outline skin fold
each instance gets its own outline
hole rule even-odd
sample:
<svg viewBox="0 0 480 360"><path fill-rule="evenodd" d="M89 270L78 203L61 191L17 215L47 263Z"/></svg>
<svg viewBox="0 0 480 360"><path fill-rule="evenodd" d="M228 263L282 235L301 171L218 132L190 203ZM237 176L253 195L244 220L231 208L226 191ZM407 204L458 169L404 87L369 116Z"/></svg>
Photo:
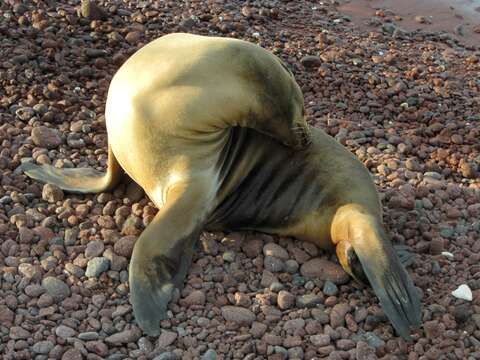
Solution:
<svg viewBox="0 0 480 360"><path fill-rule="evenodd" d="M301 92L292 75L278 58L258 46L238 40L182 34L171 34L156 40L139 50L116 73L109 89L106 108L106 121L109 140L109 161L106 174L90 169L59 169L26 163L22 165L25 174L40 181L53 183L67 191L81 193L110 191L126 174L141 186L160 210L135 243L129 270L130 298L137 322L148 335L159 335L159 321L164 318L174 288L182 286L201 230L252 230L310 241L324 249L335 249L342 267L356 279L370 284L397 332L408 339L411 327L420 324L420 304L417 291L395 252L382 224L381 206L376 189L366 168L346 149L320 129L310 128L305 121Z"/></svg>

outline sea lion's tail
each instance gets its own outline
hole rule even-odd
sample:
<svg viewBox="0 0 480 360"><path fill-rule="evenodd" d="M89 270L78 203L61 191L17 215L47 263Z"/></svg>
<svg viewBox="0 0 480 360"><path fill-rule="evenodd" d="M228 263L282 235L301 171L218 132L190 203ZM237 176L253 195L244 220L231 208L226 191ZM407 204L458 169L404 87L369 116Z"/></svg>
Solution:
<svg viewBox="0 0 480 360"><path fill-rule="evenodd" d="M44 183L50 183L56 185L67 192L76 193L98 193L112 190L120 181L124 172L116 159L110 147L108 149L108 165L106 174L92 168L56 168L50 165L38 165L30 163L22 163L21 168L27 176Z"/></svg>
<svg viewBox="0 0 480 360"><path fill-rule="evenodd" d="M408 340L410 339L410 327L420 327L421 317L421 308L419 295L410 277L402 265L386 233L378 219L357 208L353 207L345 211L337 220L332 228L335 242L337 240L336 252L343 267L348 273L358 280L369 283L379 299L385 313L399 335Z"/></svg>

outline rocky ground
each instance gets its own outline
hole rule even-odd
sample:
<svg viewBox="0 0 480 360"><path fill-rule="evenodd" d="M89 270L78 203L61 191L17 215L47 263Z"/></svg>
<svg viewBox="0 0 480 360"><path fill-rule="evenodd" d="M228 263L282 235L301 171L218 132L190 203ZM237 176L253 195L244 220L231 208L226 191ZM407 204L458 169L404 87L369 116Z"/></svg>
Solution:
<svg viewBox="0 0 480 360"><path fill-rule="evenodd" d="M147 1L99 1L100 8L85 5L80 9L78 1L5 1L0 3L0 171L0 352L2 359L267 359L480 359L480 186L479 182L480 118L479 47L464 47L448 34L405 32L378 13L368 31L358 29L332 5L315 1ZM424 322L409 344L395 335L371 291L344 276L334 257L309 244L255 233L203 234L185 286L170 306L171 319L163 322L159 338L144 337L133 319L128 299L127 264L136 238L157 211L136 185L127 183L111 193L82 196L66 194L53 186L44 186L25 177L17 168L21 161L53 164L60 167L106 167L106 138L103 113L109 80L125 59L148 41L174 31L231 36L253 41L276 53L290 65L304 93L310 124L323 128L357 155L372 172L382 196L386 222L394 242L410 246L417 255L410 271L422 297ZM457 299L450 293L463 283L472 290L472 301Z"/></svg>

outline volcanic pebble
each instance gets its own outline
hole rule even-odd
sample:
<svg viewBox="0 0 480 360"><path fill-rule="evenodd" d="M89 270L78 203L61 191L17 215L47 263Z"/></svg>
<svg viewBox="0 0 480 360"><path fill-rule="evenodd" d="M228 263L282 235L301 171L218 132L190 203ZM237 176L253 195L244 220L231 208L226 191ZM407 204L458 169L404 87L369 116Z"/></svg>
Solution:
<svg viewBox="0 0 480 360"><path fill-rule="evenodd" d="M61 190L58 186L51 184L46 184L43 186L42 195L42 199L50 203L54 203L63 199L64 198L64 194L62 188Z"/></svg>
<svg viewBox="0 0 480 360"><path fill-rule="evenodd" d="M323 258L314 258L303 264L300 269L302 275L308 277L314 278L318 278L322 280L328 280L336 284L343 284L349 281L349 277L342 268L338 265Z"/></svg>
<svg viewBox="0 0 480 360"><path fill-rule="evenodd" d="M59 279L54 277L47 277L42 280L42 285L46 290L49 295L56 301L61 301L70 296L71 292L69 286Z"/></svg>
<svg viewBox="0 0 480 360"><path fill-rule="evenodd" d="M277 244L273 243L269 243L263 246L263 252L265 256L269 256L280 259L287 260L288 260L289 256L287 251L283 248Z"/></svg>
<svg viewBox="0 0 480 360"><path fill-rule="evenodd" d="M252 323L256 318L254 314L248 309L242 307L232 306L222 306L221 311L222 315L225 320L240 324L248 325Z"/></svg>
<svg viewBox="0 0 480 360"><path fill-rule="evenodd" d="M40 126L32 129L32 139L35 145L45 148L50 149L58 147L62 142L62 140L57 130L45 127L46 126Z"/></svg>

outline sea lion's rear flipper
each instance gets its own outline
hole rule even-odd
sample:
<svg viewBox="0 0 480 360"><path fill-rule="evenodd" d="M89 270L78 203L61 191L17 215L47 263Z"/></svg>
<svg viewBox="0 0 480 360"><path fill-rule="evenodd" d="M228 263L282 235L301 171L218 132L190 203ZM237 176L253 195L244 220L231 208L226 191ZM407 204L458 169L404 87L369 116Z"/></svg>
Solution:
<svg viewBox="0 0 480 360"><path fill-rule="evenodd" d="M141 234L134 247L129 269L130 301L132 305L136 321L145 333L151 336L157 336L160 331L160 321L167 318L167 307L172 297L174 288L181 288L191 262L195 244L199 237L206 215L205 209L209 207L208 190L202 187L202 180L182 189L176 194L171 194L177 190L168 190L166 202L149 225Z"/></svg>
<svg viewBox="0 0 480 360"><path fill-rule="evenodd" d="M419 327L421 319L421 308L419 295L410 277L401 263L377 215L373 215L362 207L355 205L349 205L337 211L332 226L332 238L336 246L336 250L339 260L346 272L358 280L370 284L378 298L386 315L399 335L408 340L410 339L410 327Z"/></svg>
<svg viewBox="0 0 480 360"><path fill-rule="evenodd" d="M98 193L112 190L120 181L123 175L123 171L109 147L108 156L108 165L106 174L92 168L56 168L50 165L38 165L30 163L23 163L20 167L27 176L44 183L50 183L56 185L66 191L73 193Z"/></svg>
<svg viewBox="0 0 480 360"><path fill-rule="evenodd" d="M399 258L395 253L393 247L387 245L383 254L379 254L373 253L364 247L355 247L355 252L362 266L364 272L372 288L379 299L385 313L393 325L398 334L406 339L410 339L410 328L420 326L421 318L421 307L418 293L410 277L400 262Z"/></svg>
<svg viewBox="0 0 480 360"><path fill-rule="evenodd" d="M406 268L407 268L412 265L415 260L416 255L411 250L408 246L398 244L393 246L397 255L402 265Z"/></svg>

